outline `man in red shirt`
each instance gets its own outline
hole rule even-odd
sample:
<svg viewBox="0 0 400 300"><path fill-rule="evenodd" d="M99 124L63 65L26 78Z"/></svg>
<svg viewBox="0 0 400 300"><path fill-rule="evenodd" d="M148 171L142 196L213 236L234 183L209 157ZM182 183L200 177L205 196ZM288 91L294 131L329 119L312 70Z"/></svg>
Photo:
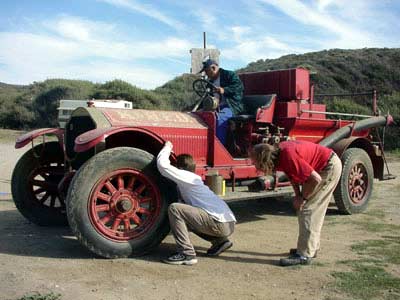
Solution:
<svg viewBox="0 0 400 300"><path fill-rule="evenodd" d="M254 147L251 154L252 161L258 169L270 174L276 171L283 171L288 177L292 184L295 194L293 205L298 212L299 231L299 235L296 249L291 249L291 256L280 260L281 266L287 266L301 264L309 264L319 249L320 245L320 234L326 212L334 191L340 179L342 168L341 162L337 155L330 149L314 143L303 141L287 141L279 144L279 146L273 146L266 144L259 144Z"/></svg>

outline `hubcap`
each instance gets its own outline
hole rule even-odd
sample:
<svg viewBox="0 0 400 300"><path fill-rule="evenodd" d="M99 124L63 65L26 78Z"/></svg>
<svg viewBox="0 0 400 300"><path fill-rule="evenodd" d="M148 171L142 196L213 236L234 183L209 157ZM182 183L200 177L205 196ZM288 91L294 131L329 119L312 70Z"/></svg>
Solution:
<svg viewBox="0 0 400 300"><path fill-rule="evenodd" d="M132 202L127 199L122 199L122 200L118 202L116 207L118 211L120 211L122 213L128 212L132 207Z"/></svg>
<svg viewBox="0 0 400 300"><path fill-rule="evenodd" d="M349 177L348 191L351 200L354 204L358 205L362 204L365 200L367 192L369 185L368 179L367 172L363 164L359 163L353 166L350 172Z"/></svg>
<svg viewBox="0 0 400 300"><path fill-rule="evenodd" d="M107 238L116 241L121 241L130 240L141 236L153 227L160 214L161 204L161 197L158 188L150 178L139 170L131 169L121 169L105 175L95 185L91 193L88 205L89 217L92 224L97 231Z"/></svg>

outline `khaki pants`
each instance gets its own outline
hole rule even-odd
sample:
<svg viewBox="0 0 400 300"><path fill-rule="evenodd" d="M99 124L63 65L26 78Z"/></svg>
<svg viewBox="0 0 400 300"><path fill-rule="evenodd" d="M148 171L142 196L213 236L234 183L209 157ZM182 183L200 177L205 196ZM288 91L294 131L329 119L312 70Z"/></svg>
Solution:
<svg viewBox="0 0 400 300"><path fill-rule="evenodd" d="M191 231L202 238L210 242L214 245L216 245L227 240L227 237L233 233L234 229L234 222L226 222L226 223L215 221L204 209L181 203L172 203L169 207L168 212L171 229L177 245L177 251L185 254L186 255L196 255L196 253L189 237L189 231Z"/></svg>
<svg viewBox="0 0 400 300"><path fill-rule="evenodd" d="M302 210L298 212L299 234L297 248L297 253L307 257L313 257L320 246L320 235L324 219L329 203L332 198L333 193L339 181L342 170L342 165L340 160L335 153L328 162L328 164L320 173L322 180L316 187L309 199L305 204Z"/></svg>

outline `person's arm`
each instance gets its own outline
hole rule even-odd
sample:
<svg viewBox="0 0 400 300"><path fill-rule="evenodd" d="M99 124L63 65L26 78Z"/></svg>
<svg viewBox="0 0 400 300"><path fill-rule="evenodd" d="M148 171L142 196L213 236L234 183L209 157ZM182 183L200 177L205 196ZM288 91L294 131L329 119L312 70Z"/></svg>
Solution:
<svg viewBox="0 0 400 300"><path fill-rule="evenodd" d="M243 90L243 85L239 77L236 73L232 72L231 71L228 81L229 79L229 84L223 88L223 92L225 96L230 97L231 97L237 94L241 94Z"/></svg>
<svg viewBox="0 0 400 300"><path fill-rule="evenodd" d="M316 186L317 187L319 185L322 180L321 176L314 170L312 172L304 184L303 183L302 194L303 198L307 201L310 195L314 192Z"/></svg>
<svg viewBox="0 0 400 300"><path fill-rule="evenodd" d="M296 210L302 210L304 205L308 199L308 197L314 192L316 185L317 187L322 180L321 176L314 170L313 170L310 175L306 181L302 186L302 190L301 193L298 184L297 186L298 190L300 193L298 194L295 192L296 195L294 200L293 205Z"/></svg>
<svg viewBox="0 0 400 300"><path fill-rule="evenodd" d="M171 142L167 141L162 149L159 153L157 157L157 167L160 173L165 177L177 183L185 183L192 184L194 179L190 172L179 169L171 165L169 158L172 150L173 146Z"/></svg>
<svg viewBox="0 0 400 300"><path fill-rule="evenodd" d="M301 157L297 153L292 151L291 153L281 152L281 155L285 155L285 163L283 166L284 171L290 171L290 177L291 181L295 194L293 205L296 210L302 210L306 200L307 199L305 195L309 196L313 190L311 184L313 183L314 173L318 175L310 165ZM300 191L300 185L302 186ZM310 182L306 181L310 180Z"/></svg>
<svg viewBox="0 0 400 300"><path fill-rule="evenodd" d="M298 183L292 182L291 183L296 197L301 197L300 185Z"/></svg>
<svg viewBox="0 0 400 300"><path fill-rule="evenodd" d="M302 194L300 190L300 186L299 184L292 181L292 185L295 195L295 196L294 200L293 205L296 210L301 210L304 204L304 200Z"/></svg>

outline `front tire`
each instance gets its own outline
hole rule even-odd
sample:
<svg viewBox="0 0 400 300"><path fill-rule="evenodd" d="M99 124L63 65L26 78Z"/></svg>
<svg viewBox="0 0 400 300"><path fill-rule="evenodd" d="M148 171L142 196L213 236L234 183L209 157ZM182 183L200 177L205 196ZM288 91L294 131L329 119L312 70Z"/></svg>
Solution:
<svg viewBox="0 0 400 300"><path fill-rule="evenodd" d="M350 148L345 151L342 157L342 162L343 166L342 175L334 194L335 201L339 211L345 214L351 214L360 213L366 210L370 199L373 186L374 173L371 160L367 153L363 149L355 148Z"/></svg>
<svg viewBox="0 0 400 300"><path fill-rule="evenodd" d="M167 214L169 198L175 194L167 190L168 185L158 172L153 155L140 149L124 147L120 147L103 151L88 161L82 166L74 177L69 190L66 203L68 219L71 229L81 243L91 251L102 257L111 258L125 257L144 254L161 243L169 231L169 224Z"/></svg>

